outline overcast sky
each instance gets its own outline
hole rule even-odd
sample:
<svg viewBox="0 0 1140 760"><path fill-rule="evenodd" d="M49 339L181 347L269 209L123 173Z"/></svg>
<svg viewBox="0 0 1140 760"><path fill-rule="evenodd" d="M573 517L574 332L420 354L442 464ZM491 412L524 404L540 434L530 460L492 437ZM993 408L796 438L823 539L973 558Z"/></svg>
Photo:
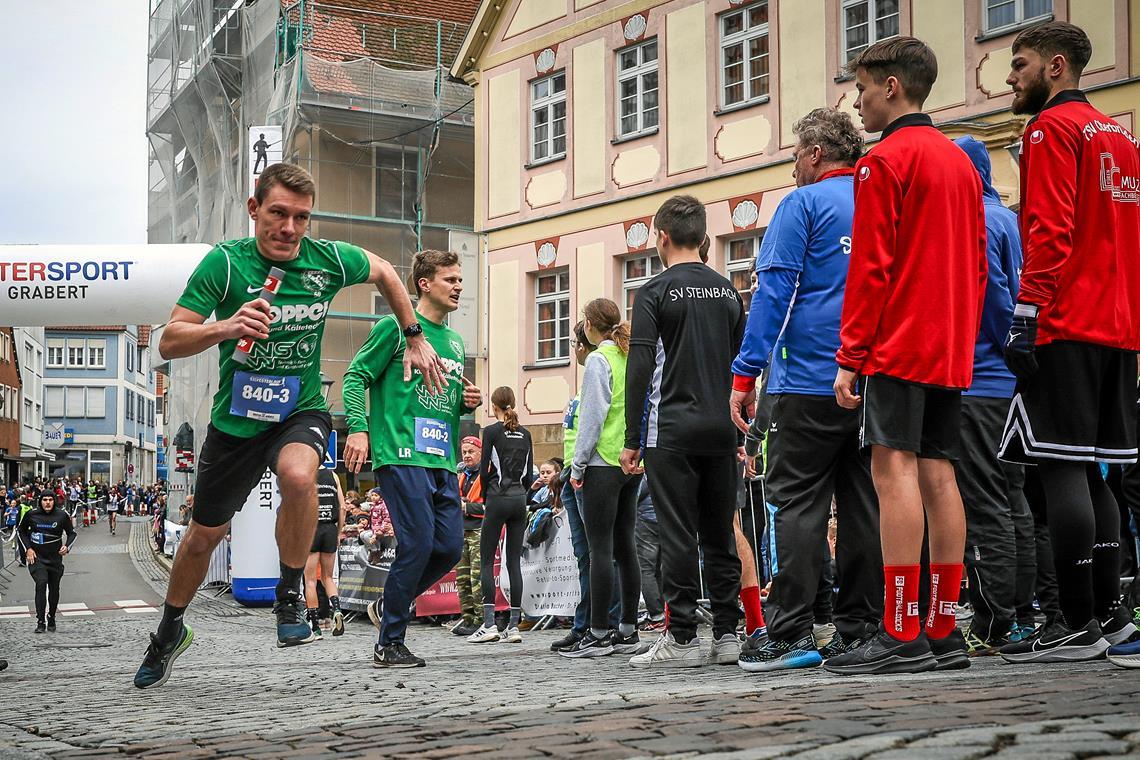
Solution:
<svg viewBox="0 0 1140 760"><path fill-rule="evenodd" d="M4 114L0 121L0 243L146 243L147 189L146 95L148 0L0 0L0 68L4 83Z"/></svg>

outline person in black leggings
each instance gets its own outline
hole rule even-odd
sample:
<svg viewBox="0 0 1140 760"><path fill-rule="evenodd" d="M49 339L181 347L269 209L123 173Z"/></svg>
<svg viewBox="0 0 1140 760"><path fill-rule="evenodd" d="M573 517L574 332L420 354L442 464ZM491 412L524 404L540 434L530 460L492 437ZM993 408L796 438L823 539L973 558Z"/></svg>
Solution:
<svg viewBox="0 0 1140 760"><path fill-rule="evenodd" d="M593 657L614 654L639 654L643 649L635 627L641 588L641 575L636 549L636 504L640 477L623 473L619 460L626 430L625 389L625 372L630 336L628 324L621 322L621 312L613 301L603 298L590 301L584 308L584 325L588 339L598 347L587 359L582 383L578 433L572 466L571 484L583 494L583 519L591 557L590 588L590 630L582 639L558 654L570 658ZM609 615L615 562L618 568L621 602L621 617L617 632L610 630Z"/></svg>
<svg viewBox="0 0 1140 760"><path fill-rule="evenodd" d="M516 399L512 389L502 385L491 394L492 412L498 421L483 430L480 481L483 485L485 508L480 544L484 624L467 638L472 643L490 643L500 641L520 644L522 640L518 627L520 621L522 592L521 551L527 520L526 502L534 471L531 433L520 425L515 407ZM494 621L496 586L493 573L496 546L505 525L506 539L502 561L510 581L510 618L506 630L500 633Z"/></svg>

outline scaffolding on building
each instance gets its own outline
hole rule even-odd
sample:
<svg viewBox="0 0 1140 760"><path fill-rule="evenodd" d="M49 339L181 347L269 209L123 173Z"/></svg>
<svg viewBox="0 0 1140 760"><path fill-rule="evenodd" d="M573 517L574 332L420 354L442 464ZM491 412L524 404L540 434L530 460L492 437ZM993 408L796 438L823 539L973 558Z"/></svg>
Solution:
<svg viewBox="0 0 1140 760"><path fill-rule="evenodd" d="M478 5L478 0L451 0L429 6L444 19L415 15L418 0L341 0L327 3L310 0L150 0L147 113L150 150L149 243L215 242L248 236L248 131L251 126L281 126L284 160L306 167L317 181L317 201L308 232L312 237L350 241L387 258L406 280L415 251L428 248L447 249L451 232L473 230L474 155L473 94L468 86L448 80L448 72ZM336 381L364 340L375 317L387 308L374 294L349 288L327 323L321 365ZM217 388L216 359L202 356L170 363L170 421L187 421L203 437L213 391Z"/></svg>

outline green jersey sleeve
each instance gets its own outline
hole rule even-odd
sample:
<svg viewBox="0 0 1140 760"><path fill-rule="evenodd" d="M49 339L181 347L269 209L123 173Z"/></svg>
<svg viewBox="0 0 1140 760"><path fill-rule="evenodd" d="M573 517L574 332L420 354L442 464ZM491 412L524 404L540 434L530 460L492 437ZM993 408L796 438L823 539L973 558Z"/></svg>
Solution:
<svg viewBox="0 0 1140 760"><path fill-rule="evenodd" d="M395 316L385 316L374 325L368 338L351 363L343 378L342 395L349 433L369 431L366 410L366 398L368 389L377 381L390 364L401 347L404 339Z"/></svg>
<svg viewBox="0 0 1140 760"><path fill-rule="evenodd" d="M344 269L345 277L344 287L369 281L371 266L368 256L363 249L350 243L335 242Z"/></svg>
<svg viewBox="0 0 1140 760"><path fill-rule="evenodd" d="M230 263L227 253L219 246L209 251L192 274L182 295L177 301L177 305L208 318L225 297L228 289L230 274Z"/></svg>

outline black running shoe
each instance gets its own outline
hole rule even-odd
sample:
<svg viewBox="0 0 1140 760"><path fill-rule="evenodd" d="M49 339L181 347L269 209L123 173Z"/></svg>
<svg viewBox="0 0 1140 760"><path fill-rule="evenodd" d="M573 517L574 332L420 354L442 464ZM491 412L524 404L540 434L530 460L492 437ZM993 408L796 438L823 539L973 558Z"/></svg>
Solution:
<svg viewBox="0 0 1140 760"><path fill-rule="evenodd" d="M818 650L823 659L826 660L845 654L857 648L863 644L870 635L874 635L872 630L867 636L859 638L848 638L841 632L837 631L828 644Z"/></svg>
<svg viewBox="0 0 1140 760"><path fill-rule="evenodd" d="M396 642L385 646L375 645L373 666L377 668L410 668L423 667L427 664L424 659L416 656L401 642Z"/></svg>
<svg viewBox="0 0 1140 760"><path fill-rule="evenodd" d="M452 634L463 637L468 637L475 633L481 627L473 623L466 621L462 621L451 630Z"/></svg>
<svg viewBox="0 0 1140 760"><path fill-rule="evenodd" d="M915 640L908 642L899 641L880 629L876 634L858 647L844 654L825 661L823 667L828 671L839 674L871 674L916 673L925 672L935 669L937 662L924 635L920 634Z"/></svg>
<svg viewBox="0 0 1140 760"><path fill-rule="evenodd" d="M151 634L151 641L143 661L134 679L134 685L139 689L160 686L168 679L175 659L189 647L193 641L193 633L190 627L184 624L179 637L173 641L165 643L161 643L155 634Z"/></svg>
<svg viewBox="0 0 1140 760"><path fill-rule="evenodd" d="M560 656L571 658L585 658L605 656L614 654L614 632L610 631L600 639L595 637L591 631L587 631L585 635L571 646L557 652Z"/></svg>
<svg viewBox="0 0 1140 760"><path fill-rule="evenodd" d="M56 626L56 622L54 618L49 617L47 621L47 631L55 633L57 629Z"/></svg>
<svg viewBox="0 0 1140 760"><path fill-rule="evenodd" d="M1117 605L1106 618L1099 621L1101 626L1102 636L1111 645L1117 645L1128 641L1138 630L1134 623L1132 613L1122 605Z"/></svg>
<svg viewBox="0 0 1140 760"><path fill-rule="evenodd" d="M345 630L345 621L343 612L338 608L334 608L333 613L332 636L337 637L343 635Z"/></svg>
<svg viewBox="0 0 1140 760"><path fill-rule="evenodd" d="M277 624L277 646L281 648L299 645L314 641L318 639L306 619L304 612L303 601L298 592L290 591L274 603L273 610Z"/></svg>
<svg viewBox="0 0 1140 760"><path fill-rule="evenodd" d="M1094 660L1103 656L1110 646L1109 642L1103 637L1099 622L1093 618L1083 628L1071 629L1064 623L1063 616L1059 615L1054 621L1044 626L1032 637L1002 647L999 652L1002 658L1011 663L1042 662L1070 662Z"/></svg>
<svg viewBox="0 0 1140 760"><path fill-rule="evenodd" d="M564 637L553 642L550 646L551 652L559 652L573 647L584 635L572 629Z"/></svg>
<svg viewBox="0 0 1140 760"><path fill-rule="evenodd" d="M37 634L45 633L46 627L43 622L38 622L34 632Z"/></svg>
<svg viewBox="0 0 1140 760"><path fill-rule="evenodd" d="M966 642L960 630L955 627L949 635L941 639L928 639L929 647L937 662L936 671L963 669L970 667L970 662Z"/></svg>
<svg viewBox="0 0 1140 760"><path fill-rule="evenodd" d="M641 641L636 630L630 636L624 637L618 632L613 634L613 652L618 654L637 655L649 650L651 643Z"/></svg>

